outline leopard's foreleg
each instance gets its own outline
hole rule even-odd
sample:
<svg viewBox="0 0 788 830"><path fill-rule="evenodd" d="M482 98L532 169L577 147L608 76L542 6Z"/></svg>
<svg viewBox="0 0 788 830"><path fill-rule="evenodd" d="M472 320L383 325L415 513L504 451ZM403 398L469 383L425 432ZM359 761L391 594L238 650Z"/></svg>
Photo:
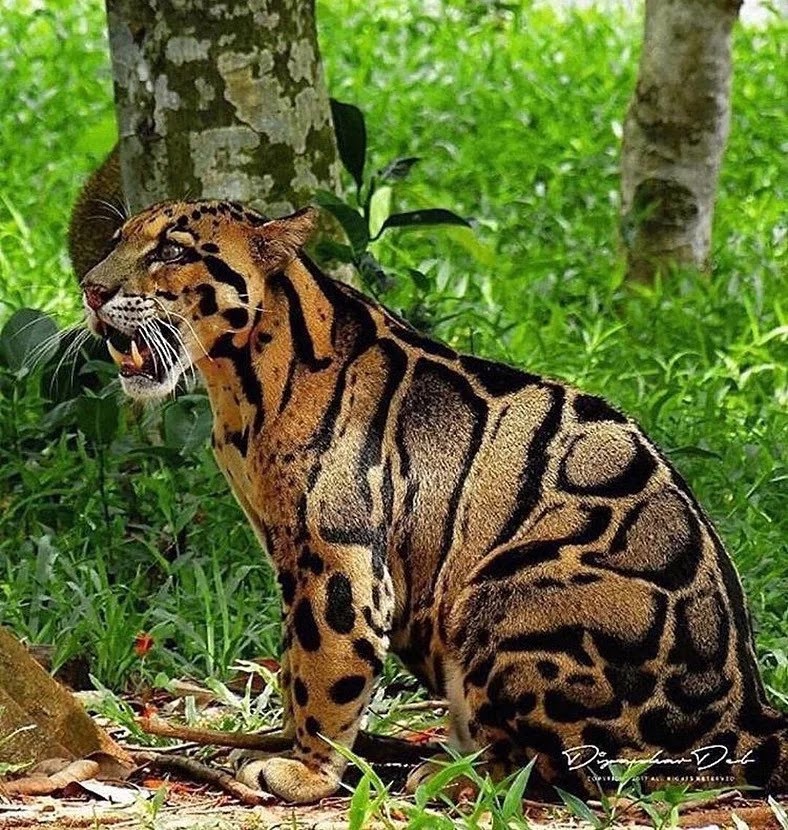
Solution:
<svg viewBox="0 0 788 830"><path fill-rule="evenodd" d="M240 771L239 779L252 786L268 790L291 802L300 803L316 801L337 791L347 760L331 743L352 748L388 647L387 625L391 614L384 601L392 593L381 584L390 578L386 570L381 577L374 575L369 552L355 548L338 553L334 550L324 555L309 550L299 556L298 576L289 575L279 580L293 589L286 598L284 674L289 698L292 702L293 750L287 754L251 762Z"/></svg>

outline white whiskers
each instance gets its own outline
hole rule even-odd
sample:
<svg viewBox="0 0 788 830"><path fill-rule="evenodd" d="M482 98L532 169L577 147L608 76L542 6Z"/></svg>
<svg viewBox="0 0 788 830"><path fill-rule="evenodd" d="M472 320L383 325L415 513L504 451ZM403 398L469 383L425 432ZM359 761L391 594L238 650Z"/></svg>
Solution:
<svg viewBox="0 0 788 830"><path fill-rule="evenodd" d="M118 205L107 200L99 198L95 198L90 200L101 206L108 208L113 218L119 219L121 223L125 223L130 213L127 205L118 206ZM106 216L102 218L110 218Z"/></svg>

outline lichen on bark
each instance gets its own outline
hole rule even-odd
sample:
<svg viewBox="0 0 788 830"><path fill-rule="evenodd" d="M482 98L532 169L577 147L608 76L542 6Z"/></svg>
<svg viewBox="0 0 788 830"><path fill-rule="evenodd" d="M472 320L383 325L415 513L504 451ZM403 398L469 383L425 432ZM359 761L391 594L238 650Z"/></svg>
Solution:
<svg viewBox="0 0 788 830"><path fill-rule="evenodd" d="M338 162L329 105L318 48L313 0L172 0L141 3L137 0L107 0L107 7L118 119L124 192L133 211L166 198L229 198L247 202L275 216L307 202L318 187L335 190L338 184Z"/></svg>
<svg viewBox="0 0 788 830"><path fill-rule="evenodd" d="M719 172L730 123L731 33L741 4L740 0L646 0L645 31L637 85L625 119L621 168L622 202L622 235L627 254L629 275L636 279L649 279L659 270L671 264L687 264L700 268L708 267L713 214Z"/></svg>

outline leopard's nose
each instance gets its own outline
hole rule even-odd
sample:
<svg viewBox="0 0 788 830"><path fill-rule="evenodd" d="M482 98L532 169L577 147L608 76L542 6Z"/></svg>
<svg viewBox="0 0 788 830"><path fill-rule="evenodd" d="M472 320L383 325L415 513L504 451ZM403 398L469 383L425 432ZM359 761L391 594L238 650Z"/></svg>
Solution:
<svg viewBox="0 0 788 830"><path fill-rule="evenodd" d="M94 311L99 309L118 293L120 287L111 288L93 283L88 283L83 286L83 292L86 304Z"/></svg>

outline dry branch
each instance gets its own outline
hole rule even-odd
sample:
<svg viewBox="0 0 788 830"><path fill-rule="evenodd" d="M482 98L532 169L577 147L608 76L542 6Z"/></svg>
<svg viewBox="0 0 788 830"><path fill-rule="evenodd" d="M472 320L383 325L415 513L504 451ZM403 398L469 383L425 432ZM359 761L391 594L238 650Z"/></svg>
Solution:
<svg viewBox="0 0 788 830"><path fill-rule="evenodd" d="M233 733L171 724L159 718L144 718L138 720L138 724L146 733L207 745L213 745L277 753L286 751L292 748L292 739L278 733L260 734ZM358 734L353 750L369 761L380 763L418 763L425 758L440 751L440 745L435 743L416 744L400 739L373 734L363 731Z"/></svg>
<svg viewBox="0 0 788 830"><path fill-rule="evenodd" d="M251 789L226 772L211 768L194 759L185 756L154 752L136 752L133 757L138 764L150 766L162 771L174 771L185 773L192 780L214 785L233 796L246 805L255 806L267 803L275 799L271 795Z"/></svg>
<svg viewBox="0 0 788 830"><path fill-rule="evenodd" d="M99 771L99 764L94 761L84 759L72 762L60 771L49 776L39 775L26 777L4 783L3 788L6 793L22 795L49 795L63 789L70 783L84 781L95 777Z"/></svg>

